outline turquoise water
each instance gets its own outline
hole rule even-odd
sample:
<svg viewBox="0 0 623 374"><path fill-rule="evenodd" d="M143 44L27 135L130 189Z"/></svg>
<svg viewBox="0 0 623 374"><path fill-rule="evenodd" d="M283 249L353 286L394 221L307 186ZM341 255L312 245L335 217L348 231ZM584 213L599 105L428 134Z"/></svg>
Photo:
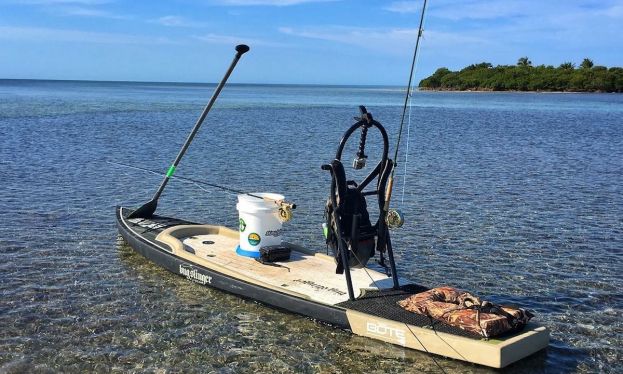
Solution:
<svg viewBox="0 0 623 374"><path fill-rule="evenodd" d="M113 208L119 204L139 204L151 198L161 178L111 164L112 160L165 171L212 93L214 85L0 80L0 165L3 171L0 215L0 372L66 371L373 372L441 372L429 356L371 340L199 286L160 269L117 241ZM392 234L402 276L430 286L449 284L468 289L496 302L520 304L536 311L537 319L553 332L550 348L510 367L509 372L619 372L623 370L623 282L620 275L623 252L623 95L603 94L457 93L418 92L414 94L405 190L403 147L393 204L407 214L407 225ZM338 141L362 103L387 127L394 146L404 93L396 87L352 87L228 85L176 173L247 191L281 192L299 205L293 222L286 227L286 239L324 251L320 226L330 178L319 167L333 157ZM235 196L173 180L162 195L158 213L236 227ZM445 372L490 372L485 368L437 357ZM376 151L373 134L368 147L372 160ZM347 160L355 155L354 143L345 153Z"/></svg>

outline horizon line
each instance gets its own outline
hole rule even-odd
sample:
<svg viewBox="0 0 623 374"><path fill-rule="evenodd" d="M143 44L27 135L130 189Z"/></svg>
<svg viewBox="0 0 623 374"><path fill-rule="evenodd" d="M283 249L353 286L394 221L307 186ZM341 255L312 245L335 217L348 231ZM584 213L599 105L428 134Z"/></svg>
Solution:
<svg viewBox="0 0 623 374"><path fill-rule="evenodd" d="M83 79L70 79L36 78L0 78L0 82L7 81L29 81L52 82L103 83L136 83L153 84L206 85L217 85L219 82L199 82L177 81L165 81L123 80L105 80ZM403 88L407 86L403 85L381 84L334 84L312 83L227 83L227 85L238 85L242 86L246 85L251 86L317 86L352 87L392 87Z"/></svg>

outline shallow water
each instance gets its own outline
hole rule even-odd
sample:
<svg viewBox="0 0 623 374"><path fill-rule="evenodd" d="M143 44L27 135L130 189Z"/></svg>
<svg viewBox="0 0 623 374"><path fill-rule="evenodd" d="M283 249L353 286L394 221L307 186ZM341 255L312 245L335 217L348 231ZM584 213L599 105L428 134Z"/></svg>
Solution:
<svg viewBox="0 0 623 374"><path fill-rule="evenodd" d="M447 372L490 372L483 367L427 355L361 337L198 285L162 270L118 242L113 211L117 204L140 204L150 198L160 181L160 177L107 163L115 160L165 172L215 87L208 85L23 81L0 81L0 161L3 185L0 204L0 372L96 371L201 372L440 372L437 363ZM402 276L430 286L447 284L469 289L492 301L520 304L536 311L536 320L551 329L552 341L548 349L509 367L508 372L623 372L623 282L620 275L623 250L623 96L604 94L415 93L405 191L403 197L404 147L393 204L407 213L407 225L392 234ZM387 127L394 146L402 100L401 89L390 87L352 87L228 85L176 173L247 191L281 192L299 205L293 222L287 226L286 239L324 251L320 226L330 178L318 167L332 158L339 139L362 103ZM173 180L160 199L159 213L236 227L235 195ZM371 158L375 156L374 136L368 141ZM355 153L353 144L346 153L347 162Z"/></svg>

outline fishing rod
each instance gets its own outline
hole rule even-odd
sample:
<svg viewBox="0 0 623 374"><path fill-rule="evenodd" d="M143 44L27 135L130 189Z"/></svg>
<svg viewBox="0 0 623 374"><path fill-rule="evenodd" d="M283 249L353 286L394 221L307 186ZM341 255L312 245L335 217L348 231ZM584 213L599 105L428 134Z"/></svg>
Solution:
<svg viewBox="0 0 623 374"><path fill-rule="evenodd" d="M420 41L423 33L423 23L427 4L427 0L424 0L419 23L417 38L410 70L408 83L402 113L398 136L393 160L394 164L388 182L386 190L385 203L383 209L387 214L387 221L393 223L389 226L400 227L404 221L401 213L395 210L389 211L389 207L392 195L393 185L397 163L398 155L407 107L412 93L412 81L414 76Z"/></svg>
<svg viewBox="0 0 623 374"><path fill-rule="evenodd" d="M404 221L402 214L396 210L389 210L397 161L399 148L402 134L405 116L411 93L412 82L419 49L419 45L423 32L423 23L427 4L427 0L424 0L421 13L418 30L418 34L414 51L405 98L401 119L398 137L394 155L394 166L391 172L386 189L385 203L383 209L386 214L387 225L391 228L401 227ZM415 338L432 360L437 367L442 373L447 374L444 369L430 353L426 347L407 323L403 323L413 337ZM355 253L353 252L354 257L358 262L377 289L381 290L380 286L369 273L366 268L361 262ZM360 151L361 155L358 153L353 166L357 170L359 165L358 160L363 159L365 166L365 156L362 150L362 146L360 143ZM365 134L362 134L363 144L365 147ZM387 295L381 294L385 299ZM348 250L352 252L350 245ZM394 273L396 269L392 269Z"/></svg>
<svg viewBox="0 0 623 374"><path fill-rule="evenodd" d="M151 217L157 208L158 199L166 186L169 180L175 172L176 168L202 124L235 67L242 55L251 49L246 45L242 44L235 47L236 53L227 71L221 81L216 88L210 100L202 112L173 163L169 168L161 184L151 200L141 206L130 214L128 218L147 218Z"/></svg>
<svg viewBox="0 0 623 374"><path fill-rule="evenodd" d="M296 204L281 200L273 199L229 187L187 177L175 176L170 176L169 178L177 179L186 182L192 183L198 186L203 185L222 190L227 192L244 195L270 202L272 202L279 206L279 217L284 223L292 219L292 210L296 209ZM129 168L162 176L163 174L155 170L133 165L131 165L119 162L107 160L106 162L110 164Z"/></svg>
<svg viewBox="0 0 623 374"><path fill-rule="evenodd" d="M385 203L383 209L386 214L387 225L391 228L401 227L404 221L402 214L396 210L389 210L389 207L392 194L394 176L397 164L398 154L407 108L411 94L411 89L419 48L420 41L423 33L423 25L427 3L427 0L424 0L421 13L418 30L418 34L414 51L405 98L401 119L398 137L393 160L394 165L387 183L385 199ZM405 322L405 326L411 334L418 342L426 352L431 354L412 329ZM382 289L368 272L355 254L354 256L360 263L366 274L377 288ZM446 372L433 356L430 356L434 363L441 372L445 374ZM354 167L359 166L357 157L354 163ZM361 151L362 155L356 155L360 159L366 156ZM383 293L381 297L386 297ZM362 147L360 144L360 151ZM349 246L351 252L352 250Z"/></svg>

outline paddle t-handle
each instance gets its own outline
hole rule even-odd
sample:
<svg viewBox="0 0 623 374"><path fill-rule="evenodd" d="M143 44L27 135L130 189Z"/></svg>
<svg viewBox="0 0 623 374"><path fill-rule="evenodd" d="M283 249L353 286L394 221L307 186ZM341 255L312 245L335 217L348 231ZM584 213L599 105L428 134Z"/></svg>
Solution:
<svg viewBox="0 0 623 374"><path fill-rule="evenodd" d="M240 58L243 54L249 51L249 46L243 44L235 46L236 54L223 78L216 88L210 100L201 114L173 163L169 168L160 186L152 199L134 211L129 216L130 219L135 218L148 218L152 216L156 209L158 200L169 180L173 175L179 163L209 112Z"/></svg>
<svg viewBox="0 0 623 374"><path fill-rule="evenodd" d="M245 53L249 51L250 49L249 45L241 44L235 47L235 49L237 52L237 53L236 57L239 58Z"/></svg>

